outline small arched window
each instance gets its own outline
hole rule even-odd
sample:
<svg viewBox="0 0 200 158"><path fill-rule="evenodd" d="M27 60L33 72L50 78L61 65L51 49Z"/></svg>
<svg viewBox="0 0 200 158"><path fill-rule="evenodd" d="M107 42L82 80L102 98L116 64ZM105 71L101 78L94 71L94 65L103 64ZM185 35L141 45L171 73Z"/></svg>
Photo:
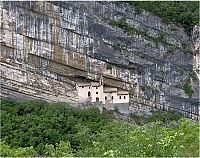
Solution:
<svg viewBox="0 0 200 158"><path fill-rule="evenodd" d="M91 96L91 92L89 90L88 95L88 97Z"/></svg>
<svg viewBox="0 0 200 158"><path fill-rule="evenodd" d="M107 97L105 97L105 100L107 100Z"/></svg>
<svg viewBox="0 0 200 158"><path fill-rule="evenodd" d="M112 95L112 99L113 101L113 97Z"/></svg>
<svg viewBox="0 0 200 158"><path fill-rule="evenodd" d="M124 99L126 99L126 96L124 96Z"/></svg>
<svg viewBox="0 0 200 158"><path fill-rule="evenodd" d="M121 96L118 98L121 99Z"/></svg>
<svg viewBox="0 0 200 158"><path fill-rule="evenodd" d="M96 101L97 102L99 102L99 98L97 96Z"/></svg>

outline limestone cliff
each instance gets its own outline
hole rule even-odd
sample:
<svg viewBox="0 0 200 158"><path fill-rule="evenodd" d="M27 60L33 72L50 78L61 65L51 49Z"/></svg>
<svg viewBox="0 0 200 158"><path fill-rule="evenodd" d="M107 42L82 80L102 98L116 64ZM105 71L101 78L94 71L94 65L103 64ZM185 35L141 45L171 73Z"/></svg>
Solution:
<svg viewBox="0 0 200 158"><path fill-rule="evenodd" d="M85 100L78 98L75 88L75 80L81 77L92 80L98 80L101 73L104 79L104 83L108 85L124 89L128 89L130 93L130 109L141 112L153 106L175 110L182 110L190 113L199 114L198 99L199 94L198 85L198 80L192 76L193 58L190 47L190 40L183 28L170 24L163 23L161 19L147 12L137 13L133 7L125 3L99 2L38 2L34 1L30 2L0 2L1 26L0 31L1 65L1 97L20 99L32 99L36 98L43 99L50 101L64 101L74 103ZM135 101L135 95L148 101L149 106L139 103Z"/></svg>

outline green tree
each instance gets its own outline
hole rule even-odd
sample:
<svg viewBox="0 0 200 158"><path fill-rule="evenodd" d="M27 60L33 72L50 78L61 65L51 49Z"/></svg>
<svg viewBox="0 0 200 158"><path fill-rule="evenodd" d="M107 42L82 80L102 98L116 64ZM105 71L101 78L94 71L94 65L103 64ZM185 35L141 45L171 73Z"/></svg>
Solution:
<svg viewBox="0 0 200 158"><path fill-rule="evenodd" d="M4 142L6 141L1 141L0 144L0 150L1 148L0 152L1 150L0 155L2 157L34 157L36 154L36 152L33 147L28 147L24 148L18 147L20 148L12 148L8 145Z"/></svg>
<svg viewBox="0 0 200 158"><path fill-rule="evenodd" d="M18 103L7 101L2 101L1 107L2 123L2 131L0 148L1 148L1 157L16 157L14 156L23 157L36 156L67 157L75 156L80 157L148 157L162 157L166 156L187 157L185 156L194 157L199 156L199 128L198 124L182 118L178 115L166 112L162 113L153 113L153 115L149 117L134 117L131 119L141 120L131 125L131 122L126 122L113 119L114 117L105 113L100 113L99 109L93 108L82 110L67 106L63 103L51 104L36 102Z"/></svg>
<svg viewBox="0 0 200 158"><path fill-rule="evenodd" d="M136 8L136 11L140 10L139 11L140 14L142 10L145 10L150 12L162 18L164 22L169 23L176 23L177 25L181 24L185 29L185 31L189 34L187 35L191 35L191 32L194 26L199 24L199 2L197 1L147 1L130 1L126 3L128 3Z"/></svg>

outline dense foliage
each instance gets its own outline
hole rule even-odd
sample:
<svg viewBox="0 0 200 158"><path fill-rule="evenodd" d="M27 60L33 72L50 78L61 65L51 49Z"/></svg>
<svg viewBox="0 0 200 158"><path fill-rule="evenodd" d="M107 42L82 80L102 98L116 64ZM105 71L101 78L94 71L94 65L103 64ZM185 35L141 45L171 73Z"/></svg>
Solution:
<svg viewBox="0 0 200 158"><path fill-rule="evenodd" d="M101 157L116 156L143 156L141 157L150 156L199 156L199 125L179 116L167 113L155 113L152 117L148 117L145 121L135 122L142 117L132 115L129 122L124 122L114 119L111 114L101 113L98 109L94 108L83 110L70 107L63 103L49 104L45 102L39 102L39 101L19 103L11 101L2 101L1 106L1 118L2 124L1 132L2 132L0 145L1 151L1 156L5 157L40 156L51 156L55 157L62 156L76 156L80 157L89 156L97 156Z"/></svg>
<svg viewBox="0 0 200 158"><path fill-rule="evenodd" d="M194 25L198 25L199 23L199 2L197 1L129 1L128 3L136 7L136 8L139 13L143 9L161 17L164 21L169 23L170 22L180 24L184 27L187 33L190 34Z"/></svg>

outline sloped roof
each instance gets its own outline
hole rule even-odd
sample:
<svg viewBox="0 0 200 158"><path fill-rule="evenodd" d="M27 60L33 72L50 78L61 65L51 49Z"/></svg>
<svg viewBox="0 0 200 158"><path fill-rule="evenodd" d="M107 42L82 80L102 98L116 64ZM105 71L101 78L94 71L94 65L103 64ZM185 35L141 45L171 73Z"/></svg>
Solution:
<svg viewBox="0 0 200 158"><path fill-rule="evenodd" d="M94 87L99 87L100 85L100 83L98 82L91 82L91 85Z"/></svg>
<svg viewBox="0 0 200 158"><path fill-rule="evenodd" d="M104 90L103 91L108 93L109 92L117 92L117 88L111 87L104 87Z"/></svg>
<svg viewBox="0 0 200 158"><path fill-rule="evenodd" d="M117 94L120 95L128 95L130 93L128 91L124 91L120 90L120 92L119 90Z"/></svg>
<svg viewBox="0 0 200 158"><path fill-rule="evenodd" d="M91 86L91 83L89 82L76 82L79 87L86 86Z"/></svg>
<svg viewBox="0 0 200 158"><path fill-rule="evenodd" d="M76 83L79 87L84 86L88 86L99 87L100 85L100 83L98 82L76 82Z"/></svg>

